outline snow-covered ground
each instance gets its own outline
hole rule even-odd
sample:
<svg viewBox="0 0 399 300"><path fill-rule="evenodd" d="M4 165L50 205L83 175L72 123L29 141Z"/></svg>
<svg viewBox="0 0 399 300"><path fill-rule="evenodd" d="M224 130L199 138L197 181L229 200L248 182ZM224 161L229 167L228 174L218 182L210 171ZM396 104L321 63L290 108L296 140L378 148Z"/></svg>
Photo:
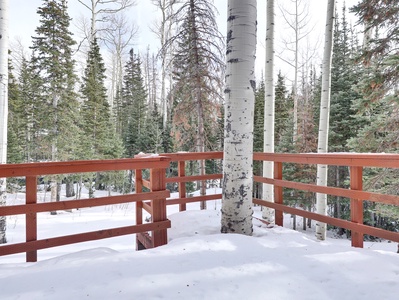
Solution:
<svg viewBox="0 0 399 300"><path fill-rule="evenodd" d="M136 252L134 235L47 249L39 251L39 263L24 263L24 254L0 257L0 299L153 299L319 299L371 299L396 300L399 296L399 256L396 252L397 245L393 243L365 243L365 249L351 248L348 240L330 238L322 243L315 240L313 231L300 232L280 227L268 228L262 223L254 219L254 233L252 237L230 234L220 234L220 201L208 202L208 211L198 211L199 203L188 204L189 211L178 213L175 205L167 208L172 227L168 232L170 244L154 249ZM55 216L43 212L38 216L39 239L54 236L134 224L134 204L125 204L61 212ZM7 236L10 243L24 241L24 215L8 217L8 229ZM22 201L24 193L9 195L8 202L16 204ZM288 228L292 220L287 215L286 223ZM260 215L259 209L255 207L255 214ZM39 201L43 201L43 195L39 195Z"/></svg>

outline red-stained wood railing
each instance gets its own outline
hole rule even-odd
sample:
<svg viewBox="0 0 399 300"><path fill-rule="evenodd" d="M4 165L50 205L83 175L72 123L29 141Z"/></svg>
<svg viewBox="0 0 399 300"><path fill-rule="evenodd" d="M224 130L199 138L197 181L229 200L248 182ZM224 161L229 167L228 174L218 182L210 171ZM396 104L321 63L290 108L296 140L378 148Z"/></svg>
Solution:
<svg viewBox="0 0 399 300"><path fill-rule="evenodd" d="M0 255L26 252L27 261L37 261L37 250L51 247L127 234L137 233L137 249L151 248L167 243L167 230L171 225L166 216L166 205L179 205L180 210L185 210L187 203L221 199L222 194L205 195L186 197L186 183L196 181L217 180L222 178L222 174L211 174L186 176L185 169L186 161L211 160L223 160L223 152L209 152L205 153L177 153L121 160L87 161L0 165L0 177L26 177L26 205L0 207L0 215L26 214L26 243L0 246ZM368 226L363 224L363 201L372 201L399 206L399 196L389 195L362 191L362 173L364 167L399 168L399 154L351 154L347 153L333 154L298 154L254 153L254 160L274 162L274 178L254 176L256 182L274 185L274 202L253 198L253 203L275 209L275 223L283 227L283 212L297 215L352 230L352 246L362 248L364 233L399 243L399 233ZM63 201L51 203L37 203L37 177L41 175L109 171L114 170L135 170L136 194L90 199ZM37 213L41 212L106 205L127 202L136 202L136 225L41 240L37 240ZM289 188L350 198L351 210L351 221L343 220L283 205L283 188ZM283 163L316 164L346 166L350 167L350 190L342 188L320 186L291 181L283 180ZM170 194L165 188L167 183L179 183L179 198L166 199ZM172 161L178 163L178 176L166 178L166 171ZM143 214L145 210L151 215L152 223L143 224ZM150 169L150 180L143 179L142 169ZM143 187L147 187L151 192L142 193Z"/></svg>
<svg viewBox="0 0 399 300"><path fill-rule="evenodd" d="M255 181L274 185L274 202L257 199L252 200L254 203L275 209L275 221L277 225L283 226L283 212L297 215L351 230L353 247L363 247L363 238L365 234L374 236L397 242L399 243L399 233L385 230L363 224L363 201L370 201L399 206L399 196L382 194L364 191L362 185L362 173L364 167L395 168L399 168L399 154L362 154L340 153L316 154L299 154L255 153L253 159L261 161L274 161L274 178L266 178L259 176L254 177ZM351 220L347 221L283 205L283 188L289 188L350 198ZM314 164L321 164L339 166L348 166L350 169L350 189L315 185L283 180L283 163Z"/></svg>
<svg viewBox="0 0 399 300"><path fill-rule="evenodd" d="M130 234L134 234L151 231L151 245L155 247L167 243L167 228L172 227L166 215L166 198L170 197L170 192L165 189L165 171L169 166L171 158L163 157L148 157L143 158L108 160L52 162L21 164L6 164L0 165L0 177L26 177L26 204L0 207L0 215L5 216L21 214L26 214L26 242L0 245L0 255L6 255L26 252L26 262L37 262L37 250L70 244ZM38 176L58 174L127 170L140 170L142 169L150 169L152 186L152 191L148 193L140 193L98 198L42 203L37 203L37 180ZM139 205L147 200L151 202L154 208L152 215L152 222L147 224L137 221L135 225L101 230L51 238L37 240L37 213L80 208L135 202Z"/></svg>
<svg viewBox="0 0 399 300"><path fill-rule="evenodd" d="M197 175L186 176L185 173L186 161L211 160L222 160L223 156L223 152L210 152L192 153L180 152L182 153L162 154L162 155L170 158L172 162L178 162L178 177L167 177L165 181L167 183L178 183L179 189L179 198L167 199L167 205L172 205L179 204L180 211L184 211L186 208L186 204L189 203L207 201L221 199L222 194L200 195L201 196L186 197L186 182L202 181L213 180L218 180L222 179L222 173L213 174Z"/></svg>

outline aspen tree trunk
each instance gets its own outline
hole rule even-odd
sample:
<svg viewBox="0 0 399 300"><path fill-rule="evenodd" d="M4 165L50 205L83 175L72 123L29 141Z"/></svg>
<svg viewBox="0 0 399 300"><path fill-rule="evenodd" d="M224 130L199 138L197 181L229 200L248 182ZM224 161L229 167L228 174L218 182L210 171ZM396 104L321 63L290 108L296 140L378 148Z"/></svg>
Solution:
<svg viewBox="0 0 399 300"><path fill-rule="evenodd" d="M318 137L318 153L328 153L328 137L329 125L330 103L331 81L331 69L333 45L333 32L334 24L335 0L328 0L327 15L325 33L325 41L323 58L322 77L322 87L320 109L319 134ZM323 215L327 215L327 195L323 194L317 193L316 198L316 212ZM328 170L327 165L317 165L317 185L326 186L327 184L327 172ZM316 222L316 237L320 240L325 240L326 236L326 223Z"/></svg>
<svg viewBox="0 0 399 300"><path fill-rule="evenodd" d="M295 50L294 67L294 71L293 96L294 100L293 117L293 140L294 146L296 146L298 134L298 72L299 72L298 68L298 64L299 42L299 28L298 1L296 0L295 3Z"/></svg>
<svg viewBox="0 0 399 300"><path fill-rule="evenodd" d="M269 153L274 153L274 134L275 112L275 98L274 75L274 0L267 0L267 9L266 14L267 18L266 39L266 54L265 77L265 95L264 118L264 152ZM263 184L263 188L262 199L267 201L274 202L273 185L267 184ZM263 161L263 177L273 178L274 172L274 162ZM263 210L262 217L269 222L274 222L274 210L269 208L264 207Z"/></svg>
<svg viewBox="0 0 399 300"><path fill-rule="evenodd" d="M222 195L221 222L221 233L237 233L251 235L253 231L252 218L253 150L253 128L255 84L254 69L256 46L256 29L257 7L256 0L228 0L227 44L226 59L227 63L226 78L225 101L224 148Z"/></svg>
<svg viewBox="0 0 399 300"><path fill-rule="evenodd" d="M7 133L8 111L8 50L9 46L8 35L8 0L0 0L0 163L4 165L7 161ZM0 206L6 206L6 178L0 178ZM0 243L6 243L6 216L0 216Z"/></svg>

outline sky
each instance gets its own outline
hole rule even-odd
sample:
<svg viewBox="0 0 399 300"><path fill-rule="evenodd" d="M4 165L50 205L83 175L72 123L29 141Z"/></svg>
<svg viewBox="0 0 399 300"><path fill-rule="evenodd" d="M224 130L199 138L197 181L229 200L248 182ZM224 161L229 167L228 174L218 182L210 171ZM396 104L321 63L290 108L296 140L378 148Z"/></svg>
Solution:
<svg viewBox="0 0 399 300"><path fill-rule="evenodd" d="M399 282L399 256L396 252L397 244L382 242L365 242L364 249L351 248L349 240L335 237L329 231L329 239L321 242L316 240L313 228L304 232L292 231L292 217L285 215L285 227L269 227L254 219L254 235L220 234L220 200L208 202L208 210L200 212L198 203L189 203L187 212L178 213L176 206L168 206L168 216L173 226L168 231L169 245L148 250L136 252L134 235L46 249L39 251L39 261L35 263L25 263L23 254L0 257L0 300L36 300L107 299L129 300L136 299L164 299L177 300L181 299L222 300L226 299L317 300L376 300L398 300ZM60 211L57 216L46 213L38 214L39 238L127 225L131 225L135 212L133 204L124 204L76 210L69 212ZM7 216L8 237L10 244L24 239L24 216ZM23 203L24 193L7 195L8 205ZM38 202L45 201L45 192L38 192ZM255 206L255 217L262 213ZM209 192L220 193L219 188ZM95 195L100 196L102 192L97 191Z"/></svg>
<svg viewBox="0 0 399 300"><path fill-rule="evenodd" d="M31 37L34 33L35 28L38 26L39 18L36 12L42 1L40 0L9 0L10 22L10 42L15 45L16 39L19 39L27 50L31 43ZM137 0L137 5L131 8L127 13L131 18L132 22L139 26L140 31L132 46L144 52L149 44L152 51L156 52L159 47L159 43L154 34L150 31L149 27L158 17L157 10L150 0ZM310 8L309 27L311 28L309 38L316 53L315 60L321 61L322 45L326 14L327 0L302 0L304 3L308 3ZM266 0L258 0L258 44L257 48L256 73L258 78L264 67L265 46L266 8ZM289 54L283 52L282 40L283 36L287 36L287 27L281 22L282 18L278 6L279 3L285 5L293 0L275 0L276 5L275 9L276 17L276 53L282 56ZM77 33L76 20L83 15L87 15L88 10L83 7L77 0L69 0L68 4L70 17L73 17L71 31ZM225 35L226 30L227 0L213 0L219 12L217 17L220 32ZM285 63L277 58L275 70L276 74L281 69L286 76L290 77L291 68ZM341 11L342 3L345 1L347 7L354 5L359 0L338 0L337 5L338 11Z"/></svg>

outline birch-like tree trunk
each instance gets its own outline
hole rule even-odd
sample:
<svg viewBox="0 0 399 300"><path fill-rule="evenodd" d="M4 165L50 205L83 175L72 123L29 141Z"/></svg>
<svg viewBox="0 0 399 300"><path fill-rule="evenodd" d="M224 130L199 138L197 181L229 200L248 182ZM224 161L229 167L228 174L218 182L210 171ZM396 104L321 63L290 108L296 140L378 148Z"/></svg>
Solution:
<svg viewBox="0 0 399 300"><path fill-rule="evenodd" d="M275 112L275 98L274 75L274 0L267 0L267 7L266 16L267 16L266 41L265 88L264 124L264 152L274 153L274 134ZM262 199L267 201L274 202L273 185L267 184L263 184L262 193ZM263 177L273 178L274 170L273 172L274 162L263 161ZM263 208L262 217L269 222L274 222L274 210L269 208Z"/></svg>
<svg viewBox="0 0 399 300"><path fill-rule="evenodd" d="M227 46L226 57L227 67L226 74L224 142L223 178L221 229L221 233L237 233L251 235L253 231L252 222L252 213L253 151L253 129L255 86L254 68L256 47L256 30L257 4L256 0L228 0Z"/></svg>
<svg viewBox="0 0 399 300"><path fill-rule="evenodd" d="M161 49L159 55L161 59L161 76L160 101L163 117L163 127L166 128L168 119L168 113L169 107L166 92L167 72L168 74L167 65L169 64L170 58L168 57L173 51L173 46L167 47L166 43L170 38L173 35L172 32L173 21L171 17L174 13L174 5L179 1L175 0L152 0L153 3L161 13L161 20L156 24L154 30L152 31L156 34L160 41L160 47Z"/></svg>
<svg viewBox="0 0 399 300"><path fill-rule="evenodd" d="M322 87L320 109L319 131L318 140L318 153L328 153L328 139L329 123L330 105L331 83L331 68L333 48L333 32L334 24L335 0L328 0L326 25L325 32L325 41L323 58L322 77ZM323 194L317 193L316 198L316 212L323 215L327 215L327 195ZM327 165L317 165L317 185L326 186L327 184L327 172L328 170ZM326 223L316 222L316 237L320 240L325 240L326 234Z"/></svg>
<svg viewBox="0 0 399 300"><path fill-rule="evenodd" d="M8 51L9 47L8 32L8 0L0 0L0 163L5 165L7 158L7 133L8 111ZM0 206L6 205L6 178L0 178ZM6 243L6 219L4 216L0 216L0 243Z"/></svg>

